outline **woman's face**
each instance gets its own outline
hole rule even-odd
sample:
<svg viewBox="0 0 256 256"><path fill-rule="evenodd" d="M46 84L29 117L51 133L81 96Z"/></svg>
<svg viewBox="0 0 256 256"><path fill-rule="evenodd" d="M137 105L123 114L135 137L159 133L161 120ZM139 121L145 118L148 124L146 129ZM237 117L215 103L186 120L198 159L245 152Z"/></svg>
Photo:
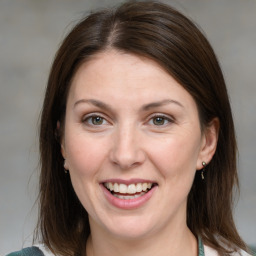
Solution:
<svg viewBox="0 0 256 256"><path fill-rule="evenodd" d="M146 58L140 57L111 50L94 56L91 60L83 64L76 73L71 86L67 102L64 136L62 140L62 153L66 161L66 167L69 171L74 189L79 199L89 215L89 219L92 232L99 230L104 234L126 238L136 238L148 236L166 230L186 226L186 209L187 197L193 181L196 170L202 168L202 161L208 162L214 152L214 129L208 128L209 132L201 132L197 108L196 104L190 94L156 63Z"/></svg>

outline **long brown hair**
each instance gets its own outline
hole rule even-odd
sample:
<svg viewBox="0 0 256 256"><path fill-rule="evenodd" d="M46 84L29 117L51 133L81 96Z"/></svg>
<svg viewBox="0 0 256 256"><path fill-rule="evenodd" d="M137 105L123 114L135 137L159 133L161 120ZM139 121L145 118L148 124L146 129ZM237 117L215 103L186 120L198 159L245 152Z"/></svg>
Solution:
<svg viewBox="0 0 256 256"><path fill-rule="evenodd" d="M63 123L65 117L66 101L72 79L78 68L92 56L97 53L110 48L150 58L158 63L186 89L193 97L197 105L200 117L201 126L205 127L215 117L219 118L220 124L218 143L215 155L207 167L204 182L197 173L188 197L187 210L187 224L195 236L201 236L205 244L209 245L218 250L220 255L229 255L228 247L230 251L235 251L239 248L246 249L246 246L238 234L232 217L233 196L234 188L238 186L236 162L237 149L232 115L223 75L215 55L208 41L196 25L178 11L169 6L156 2L147 1L143 2L126 2L115 9L107 9L93 13L78 23L66 37L56 55L50 74L41 116L40 139L41 166L40 189L40 211L38 225L38 231L43 242L53 251L62 255L80 255L90 231L87 212L80 203L73 189L69 175L64 173L59 138L63 132L56 129L57 122Z"/></svg>

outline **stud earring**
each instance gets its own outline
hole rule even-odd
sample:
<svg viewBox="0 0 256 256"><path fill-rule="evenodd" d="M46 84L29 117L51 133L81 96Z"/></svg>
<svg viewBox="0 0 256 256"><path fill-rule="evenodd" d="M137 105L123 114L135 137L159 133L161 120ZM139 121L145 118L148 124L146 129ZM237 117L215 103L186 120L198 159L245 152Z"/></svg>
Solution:
<svg viewBox="0 0 256 256"><path fill-rule="evenodd" d="M205 163L204 161L202 162L203 168L201 171L201 177L203 181L204 179L204 173L206 165L206 161Z"/></svg>

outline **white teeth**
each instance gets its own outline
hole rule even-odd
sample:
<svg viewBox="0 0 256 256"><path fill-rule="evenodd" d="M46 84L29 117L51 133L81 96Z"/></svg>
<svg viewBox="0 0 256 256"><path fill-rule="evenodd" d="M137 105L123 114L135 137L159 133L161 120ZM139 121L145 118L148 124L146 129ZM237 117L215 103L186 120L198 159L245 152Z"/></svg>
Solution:
<svg viewBox="0 0 256 256"><path fill-rule="evenodd" d="M147 183L143 183L142 188L143 191L146 191L147 189Z"/></svg>
<svg viewBox="0 0 256 256"><path fill-rule="evenodd" d="M128 190L127 185L123 184L120 184L119 187L119 192L125 194L127 193L127 188Z"/></svg>
<svg viewBox="0 0 256 256"><path fill-rule="evenodd" d="M116 198L127 200L137 198L144 195L145 194L143 191L142 193L134 195L135 196L130 196L115 194L112 195L116 197L118 197Z"/></svg>
<svg viewBox="0 0 256 256"><path fill-rule="evenodd" d="M137 192L136 189L136 185L135 184L131 184L129 185L128 186L127 193L130 194L135 194Z"/></svg>
<svg viewBox="0 0 256 256"><path fill-rule="evenodd" d="M110 191L113 191L113 184L112 183L108 183L108 187Z"/></svg>
<svg viewBox="0 0 256 256"><path fill-rule="evenodd" d="M136 190L137 192L141 192L142 190L142 184L140 183L139 182L136 186Z"/></svg>
<svg viewBox="0 0 256 256"><path fill-rule="evenodd" d="M146 192L149 188L150 190L153 184L151 183L143 183L131 184L127 185L125 184L121 184L115 183L108 182L104 183L104 186L111 191L116 192L114 193L129 194L134 194L139 193L143 191Z"/></svg>
<svg viewBox="0 0 256 256"><path fill-rule="evenodd" d="M119 192L119 187L117 183L114 183L114 187L112 188L114 188L114 192Z"/></svg>

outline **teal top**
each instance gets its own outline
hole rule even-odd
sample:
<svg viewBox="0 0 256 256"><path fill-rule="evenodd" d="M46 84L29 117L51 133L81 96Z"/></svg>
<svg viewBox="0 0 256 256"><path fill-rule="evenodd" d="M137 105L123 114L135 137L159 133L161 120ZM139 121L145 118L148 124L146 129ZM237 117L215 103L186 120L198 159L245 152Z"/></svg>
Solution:
<svg viewBox="0 0 256 256"><path fill-rule="evenodd" d="M198 256L204 256L205 255L204 252L204 248L202 240L200 236L198 238Z"/></svg>
<svg viewBox="0 0 256 256"><path fill-rule="evenodd" d="M32 247L25 248L20 251L9 253L11 254L5 255L8 256L44 256L43 252L37 247L36 246L32 246Z"/></svg>
<svg viewBox="0 0 256 256"><path fill-rule="evenodd" d="M14 252L7 255L5 256L44 256L43 252L37 247L36 246L32 246L32 247L25 248L20 251ZM204 247L202 241L202 240L199 236L198 241L198 256L204 256Z"/></svg>

